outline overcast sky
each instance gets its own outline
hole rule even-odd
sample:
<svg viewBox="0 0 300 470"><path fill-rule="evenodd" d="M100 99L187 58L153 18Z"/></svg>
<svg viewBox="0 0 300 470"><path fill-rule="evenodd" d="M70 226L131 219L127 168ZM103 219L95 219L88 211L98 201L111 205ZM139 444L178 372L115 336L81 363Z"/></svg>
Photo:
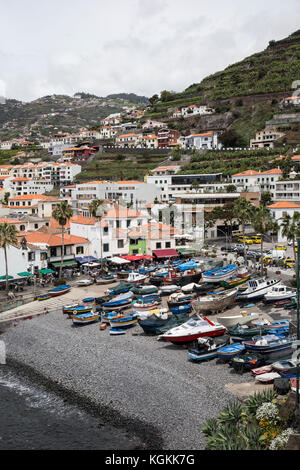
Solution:
<svg viewBox="0 0 300 470"><path fill-rule="evenodd" d="M150 96L164 89L181 91L191 84L200 82L202 78L267 47L269 40L282 38L299 29L300 0L210 0L19 0L0 0L0 94L26 101L53 93L71 95L78 91L84 91L103 96L111 93L130 92Z"/></svg>

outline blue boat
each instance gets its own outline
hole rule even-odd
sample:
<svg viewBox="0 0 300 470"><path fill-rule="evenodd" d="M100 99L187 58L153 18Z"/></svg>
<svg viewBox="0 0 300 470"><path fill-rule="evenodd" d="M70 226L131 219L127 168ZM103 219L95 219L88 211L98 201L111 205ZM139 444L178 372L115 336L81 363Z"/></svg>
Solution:
<svg viewBox="0 0 300 470"><path fill-rule="evenodd" d="M132 326L136 325L137 321L137 317L135 314L131 313L131 314L124 316L126 315L122 315L116 318L111 319L109 322L112 328L128 328Z"/></svg>
<svg viewBox="0 0 300 470"><path fill-rule="evenodd" d="M70 291L71 290L71 286L69 285L64 285L60 286L53 288L50 290L48 292L51 297L59 296L64 294Z"/></svg>
<svg viewBox="0 0 300 470"><path fill-rule="evenodd" d="M102 308L104 311L121 310L130 306L132 301L133 296L134 296L132 292L127 292L116 297L109 301L102 304Z"/></svg>
<svg viewBox="0 0 300 470"><path fill-rule="evenodd" d="M126 333L127 332L123 329L119 328L117 328L114 327L110 329L109 334L112 335L122 335Z"/></svg>
<svg viewBox="0 0 300 470"><path fill-rule="evenodd" d="M240 343L235 343L230 345L229 345L219 349L217 352L217 357L224 360L230 359L238 355L243 353L245 351L245 347L244 344Z"/></svg>
<svg viewBox="0 0 300 470"><path fill-rule="evenodd" d="M92 311L92 306L86 306L77 304L74 305L64 306L63 305L62 310L64 314L72 315L79 314L88 313Z"/></svg>
<svg viewBox="0 0 300 470"><path fill-rule="evenodd" d="M268 359L278 357L285 357L293 353L294 347L295 337L284 337L284 335L279 335L272 334L261 337L254 337L252 341L245 341L244 344L247 350L254 352L258 352L263 355Z"/></svg>
<svg viewBox="0 0 300 470"><path fill-rule="evenodd" d="M186 305L181 305L173 307L170 308L171 312L176 315L180 314L184 314L189 313L192 311L192 306L189 304L184 304Z"/></svg>
<svg viewBox="0 0 300 470"><path fill-rule="evenodd" d="M202 273L202 278L204 282L219 282L225 280L231 276L235 272L237 268L237 264L232 264L225 267L218 268Z"/></svg>
<svg viewBox="0 0 300 470"><path fill-rule="evenodd" d="M218 338L198 338L197 342L188 350L188 359L194 362L200 362L205 360L209 360L217 357L218 350L225 347L229 342L230 339L228 335L224 335Z"/></svg>

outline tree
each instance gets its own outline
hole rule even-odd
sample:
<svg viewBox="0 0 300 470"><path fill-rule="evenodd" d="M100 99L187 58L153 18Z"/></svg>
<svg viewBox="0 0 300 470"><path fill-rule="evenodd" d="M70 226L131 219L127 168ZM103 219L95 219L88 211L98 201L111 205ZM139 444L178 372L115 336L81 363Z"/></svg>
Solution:
<svg viewBox="0 0 300 470"><path fill-rule="evenodd" d="M229 129L224 132L223 132L219 138L220 143L221 143L226 147L245 147L247 144L244 138L238 134L235 130L236 129Z"/></svg>
<svg viewBox="0 0 300 470"><path fill-rule="evenodd" d="M61 227L62 237L62 253L59 274L59 278L61 281L62 277L62 273L64 256L64 236L65 226L69 220L70 220L73 214L73 210L71 206L69 205L67 201L63 201L57 206L56 206L52 213L52 217L58 222Z"/></svg>
<svg viewBox="0 0 300 470"><path fill-rule="evenodd" d="M153 95L153 96L149 98L149 101L151 104L152 105L155 103L159 100L159 96L156 94Z"/></svg>
<svg viewBox="0 0 300 470"><path fill-rule="evenodd" d="M194 191L195 189L196 194L199 190L199 182L197 178L195 181L194 179L191 185L191 187Z"/></svg>
<svg viewBox="0 0 300 470"><path fill-rule="evenodd" d="M252 224L257 233L261 234L261 277L264 274L263 269L264 268L263 261L263 249L264 237L269 231L274 231L275 225L275 221L271 214L270 210L264 206L262 204L259 208L255 208L254 213L253 220Z"/></svg>
<svg viewBox="0 0 300 470"><path fill-rule="evenodd" d="M261 192L260 205L261 205L265 207L269 205L272 201L272 194L269 192L263 192L262 194Z"/></svg>
<svg viewBox="0 0 300 470"><path fill-rule="evenodd" d="M293 216L286 214L283 218L281 225L282 231L282 236L287 238L288 241L292 241L293 251L295 262L295 268L297 264L296 249L295 244L296 246L296 238L300 236L300 213L298 212L294 212Z"/></svg>
<svg viewBox="0 0 300 470"><path fill-rule="evenodd" d="M231 184L233 185L228 185L226 189L227 193L231 193L236 192L237 189L235 185Z"/></svg>
<svg viewBox="0 0 300 470"><path fill-rule="evenodd" d="M100 247L101 267L101 271L103 268L103 253L102 234L102 230L101 223L103 215L104 214L106 210L106 206L103 200L98 199L94 199L89 205L89 212L93 217L97 217L99 221L100 229Z"/></svg>
<svg viewBox="0 0 300 470"><path fill-rule="evenodd" d="M282 178L286 179L287 178L288 178L293 166L293 163L290 155L286 156L288 157L282 159L279 163L279 166L282 172Z"/></svg>
<svg viewBox="0 0 300 470"><path fill-rule="evenodd" d="M17 230L15 226L10 224L4 223L0 225L0 246L4 251L5 260L6 280L6 289L8 292L8 269L7 252L7 248L9 245L13 245L17 244Z"/></svg>
<svg viewBox="0 0 300 470"><path fill-rule="evenodd" d="M8 200L10 196L10 192L5 192L3 199L3 203L6 205L8 205Z"/></svg>
<svg viewBox="0 0 300 470"><path fill-rule="evenodd" d="M234 203L234 214L240 225L242 225L243 240L244 248L244 258L246 263L246 254L245 233L245 225L252 221L253 219L254 212L255 208L254 207L249 201L244 198L238 198Z"/></svg>

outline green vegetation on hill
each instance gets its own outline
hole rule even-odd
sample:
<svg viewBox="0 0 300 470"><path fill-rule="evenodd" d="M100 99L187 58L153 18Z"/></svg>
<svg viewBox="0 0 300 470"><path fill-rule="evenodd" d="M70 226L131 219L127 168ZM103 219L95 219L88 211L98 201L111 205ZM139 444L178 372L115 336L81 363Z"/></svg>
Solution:
<svg viewBox="0 0 300 470"><path fill-rule="evenodd" d="M143 181L145 176L153 169L159 165L164 158L164 156L160 154L148 154L141 149L137 149L138 154L126 154L126 150L120 150L120 154L110 153L106 153L98 154L92 162L85 166L82 172L76 176L76 182L92 180L109 180L113 181L120 180L138 180Z"/></svg>
<svg viewBox="0 0 300 470"><path fill-rule="evenodd" d="M274 159L279 156L287 150L286 148L282 149L271 149L269 150L261 149L245 151L212 151L205 153L194 153L189 163L182 167L180 174L222 173L225 176L231 176L234 174L248 170L248 169L265 171L274 167Z"/></svg>

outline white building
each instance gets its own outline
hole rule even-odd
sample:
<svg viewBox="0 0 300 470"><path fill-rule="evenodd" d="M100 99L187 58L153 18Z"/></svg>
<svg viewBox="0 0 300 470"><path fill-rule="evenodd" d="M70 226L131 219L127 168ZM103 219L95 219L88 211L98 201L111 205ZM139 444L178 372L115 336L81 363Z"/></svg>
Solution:
<svg viewBox="0 0 300 470"><path fill-rule="evenodd" d="M278 233L278 242L287 242L286 238L282 235L282 228L281 226L282 220L286 215L290 215L292 217L295 212L300 212L300 201L299 203L293 202L285 202L281 201L283 202L276 202L276 203L269 206L267 207L270 209L271 213L280 226L280 229Z"/></svg>
<svg viewBox="0 0 300 470"><path fill-rule="evenodd" d="M213 132L205 132L207 133L192 134L186 137L184 143L184 147L188 149L195 149L199 150L204 149L216 149L220 147L218 143L218 137L217 133Z"/></svg>
<svg viewBox="0 0 300 470"><path fill-rule="evenodd" d="M263 172L258 172L253 170L249 170L236 174L232 176L232 183L237 186L242 186L246 190L258 191L263 192L270 192L273 198L275 198L276 188L276 183L282 175L282 171L279 169L273 169Z"/></svg>

